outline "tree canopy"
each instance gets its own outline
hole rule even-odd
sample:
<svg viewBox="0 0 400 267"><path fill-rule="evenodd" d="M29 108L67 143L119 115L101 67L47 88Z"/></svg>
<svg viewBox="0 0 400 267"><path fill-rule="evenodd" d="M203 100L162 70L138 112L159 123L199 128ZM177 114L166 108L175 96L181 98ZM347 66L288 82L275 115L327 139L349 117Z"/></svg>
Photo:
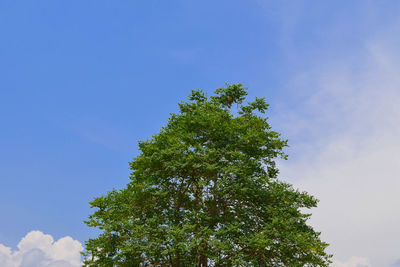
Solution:
<svg viewBox="0 0 400 267"><path fill-rule="evenodd" d="M124 189L111 191L104 195L96 198L89 204L96 209L85 224L102 230L99 236L86 241L84 266L298 266L328 266L330 257L325 251L327 244L319 239L320 234L307 224L310 214L304 213L304 208L316 207L318 201L307 193L296 190L289 184L279 180L275 160L280 157L286 159L283 149L288 144L278 133L272 130L265 115L268 105L263 97L244 104L248 90L240 84L228 84L223 88L216 89L215 94L209 97L201 90L192 91L187 102L180 102L178 113L172 114L166 126L150 139L138 142L140 153L130 164L130 181Z"/></svg>

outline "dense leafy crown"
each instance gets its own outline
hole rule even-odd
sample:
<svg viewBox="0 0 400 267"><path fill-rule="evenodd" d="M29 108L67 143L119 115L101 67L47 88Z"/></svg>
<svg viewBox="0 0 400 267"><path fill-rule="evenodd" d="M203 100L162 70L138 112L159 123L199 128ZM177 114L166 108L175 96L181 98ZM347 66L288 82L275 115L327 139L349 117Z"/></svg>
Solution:
<svg viewBox="0 0 400 267"><path fill-rule="evenodd" d="M217 89L214 96L208 97L200 90L192 91L187 102L179 103L180 113L171 115L167 125L151 139L139 143L141 154L130 163L131 171L130 182L125 189L118 191L114 190L105 195L94 199L90 205L96 209L87 222L87 226L99 228L102 232L99 236L86 242L85 266L298 266L328 266L330 256L325 253L326 243L319 240L319 234L306 224L309 214L303 214L299 209L315 207L318 201L306 193L295 190L288 184L277 180L278 171L274 160L278 157L287 158L282 149L288 144L272 129L263 115L268 107L263 97L243 105L248 90L240 84L229 84L224 88Z"/></svg>

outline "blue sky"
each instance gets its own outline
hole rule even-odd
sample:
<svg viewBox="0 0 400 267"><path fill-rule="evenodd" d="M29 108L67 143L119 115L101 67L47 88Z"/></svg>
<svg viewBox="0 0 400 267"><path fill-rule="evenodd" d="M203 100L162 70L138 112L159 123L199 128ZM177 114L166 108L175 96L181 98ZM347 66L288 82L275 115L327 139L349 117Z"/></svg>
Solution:
<svg viewBox="0 0 400 267"><path fill-rule="evenodd" d="M331 177L335 170L342 168L352 173L343 186L348 187L347 198L340 209L352 214L368 204L348 205L360 199L376 186L373 179L360 189L366 174L357 171L371 165L365 155L377 154L386 163L399 155L394 149L378 154L378 147L371 147L371 140L381 140L379 148L393 148L400 144L392 134L398 131L396 101L399 96L397 75L399 51L400 1L278 1L153 1L7 1L0 1L0 162L0 243L16 251L22 237L34 229L48 234L56 241L68 235L80 243L95 234L82 223L91 212L87 202L109 190L123 187L128 181L128 163L137 153L137 141L151 137L166 123L170 112L177 112L177 103L185 99L191 89L203 89L209 93L226 82L240 82L249 87L250 97L265 96L271 105L269 116L273 127L289 139L290 160L282 165L282 178L317 195L321 200L320 208L316 211L315 228L322 229L337 259L336 266L392 266L400 256L389 249L372 255L363 231L351 241L335 239L338 233L352 232L350 225L335 223L343 213L335 213L334 197L323 185L338 186L336 177ZM365 233L388 225L359 213L352 222L354 227L371 222L371 228L366 227ZM390 190L382 189L382 195L400 193L398 181L394 178L385 182ZM393 208L381 214L382 218L390 218L390 230L400 220L400 216L390 217L395 211L393 204L386 204ZM395 177L397 162L393 162L384 177ZM338 164L332 171L327 162ZM400 244L389 238L392 247ZM29 236L41 238L37 231Z"/></svg>

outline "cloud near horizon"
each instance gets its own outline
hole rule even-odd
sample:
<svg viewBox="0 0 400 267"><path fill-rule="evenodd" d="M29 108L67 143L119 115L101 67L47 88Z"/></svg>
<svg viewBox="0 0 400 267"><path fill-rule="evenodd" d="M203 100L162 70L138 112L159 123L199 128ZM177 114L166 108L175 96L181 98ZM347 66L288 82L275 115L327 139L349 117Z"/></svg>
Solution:
<svg viewBox="0 0 400 267"><path fill-rule="evenodd" d="M355 257L351 257L350 259L345 262L337 261L339 260L334 261L331 267L371 267L369 260L367 258Z"/></svg>
<svg viewBox="0 0 400 267"><path fill-rule="evenodd" d="M0 265L3 267L39 267L37 266L46 267L76 267L81 266L81 257L80 253L83 249L82 245L79 241L75 240L68 236L59 239L56 242L51 235L45 234L40 231L31 231L23 238L21 240L17 246L17 250L14 250L0 243Z"/></svg>

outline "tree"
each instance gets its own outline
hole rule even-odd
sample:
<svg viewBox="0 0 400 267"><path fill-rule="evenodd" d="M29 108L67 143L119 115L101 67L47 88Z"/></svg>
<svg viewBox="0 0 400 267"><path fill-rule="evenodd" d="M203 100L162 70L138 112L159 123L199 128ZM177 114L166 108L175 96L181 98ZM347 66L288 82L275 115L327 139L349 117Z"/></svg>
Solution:
<svg viewBox="0 0 400 267"><path fill-rule="evenodd" d="M271 127L263 115L269 106L263 98L256 98L254 102L244 103L248 90L240 84L229 84L224 88L216 89L215 95L208 97L200 90L192 91L187 102L179 103L180 112L171 116L167 125L155 136L139 143L140 154L130 164L131 172L130 181L125 189L112 191L103 196L95 198L90 204L96 209L86 222L87 226L99 228L102 232L98 237L86 241L84 266L291 266L328 266L330 257L325 251L327 244L319 239L319 233L305 223L311 215L302 213L300 209L316 207L317 200L305 192L300 192L288 184L277 179L278 171L274 159L287 157L282 150L288 144Z"/></svg>

